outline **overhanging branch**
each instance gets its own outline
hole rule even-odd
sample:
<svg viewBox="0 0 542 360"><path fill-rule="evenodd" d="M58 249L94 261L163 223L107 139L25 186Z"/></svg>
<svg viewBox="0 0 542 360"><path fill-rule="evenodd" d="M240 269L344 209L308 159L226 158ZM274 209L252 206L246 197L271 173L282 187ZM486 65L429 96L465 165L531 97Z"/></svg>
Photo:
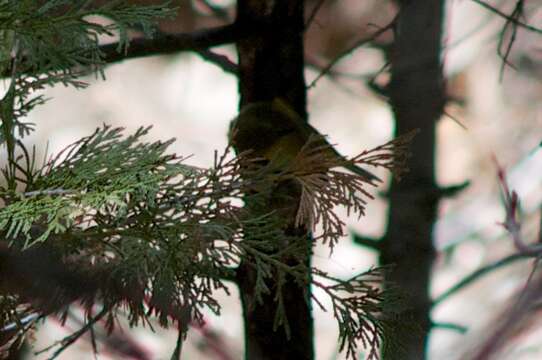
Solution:
<svg viewBox="0 0 542 360"><path fill-rule="evenodd" d="M246 28L236 23L216 27L198 30L192 32L172 34L160 33L155 38L137 38L130 40L126 49L121 49L122 45L118 42L101 45L99 47L102 64L106 65L136 58L177 53L185 51L196 51L206 60L214 63L222 68L225 72L236 74L237 70L237 66L222 56L217 54L211 53L208 49L212 47L233 43L242 38L248 35ZM12 72L11 66L0 73L0 77L6 78L11 76Z"/></svg>
<svg viewBox="0 0 542 360"><path fill-rule="evenodd" d="M123 61L129 59L149 56L170 54L185 51L203 50L211 47L233 43L245 34L239 25L235 24L231 24L213 28L194 31L189 33L167 34L163 34L155 38L148 39L144 38L134 39L130 41L129 45L125 51L118 51L119 47L119 43L114 43L103 45L99 48L103 55L103 61L108 64Z"/></svg>

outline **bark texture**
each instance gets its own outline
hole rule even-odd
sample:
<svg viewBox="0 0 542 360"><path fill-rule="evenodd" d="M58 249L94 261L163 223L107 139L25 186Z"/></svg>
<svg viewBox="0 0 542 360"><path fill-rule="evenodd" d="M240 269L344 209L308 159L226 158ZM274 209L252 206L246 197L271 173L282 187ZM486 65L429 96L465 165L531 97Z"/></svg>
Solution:
<svg viewBox="0 0 542 360"><path fill-rule="evenodd" d="M303 38L303 0L239 0L237 4L237 24L245 29L250 29L252 35L238 41L240 106L254 102L271 100L280 97L287 99L299 114L306 118L306 89L304 77ZM291 331L291 339L287 336L283 328L274 331L274 325L277 305L274 296L274 290L277 286L276 279L268 280L267 285L271 290L271 294L264 296L263 302L257 303L254 294L256 275L253 266L245 262L239 267L237 281L240 290L245 328L245 357L252 360L279 359L313 359L313 324L308 296L310 289L289 279L282 289L286 306L286 313ZM287 234L296 236L306 244L305 252L301 259L287 259L291 266L300 261L306 264L310 264L311 247L307 232L303 229L296 229L293 225L300 190L292 184L284 183L269 200L269 210L278 210L284 219L284 229ZM261 121L273 121L268 118Z"/></svg>
<svg viewBox="0 0 542 360"><path fill-rule="evenodd" d="M402 354L384 352L384 359L424 359L428 335L431 328L430 314L431 300L429 295L432 266L435 254L432 235L433 226L437 216L439 193L435 177L435 132L436 124L442 114L445 101L441 56L441 45L444 5L443 0L401 0L395 40L389 56L392 68L392 77L389 86L390 101L396 121L396 133L399 135L416 128L421 130L411 146L413 156L409 166L411 171L401 182L392 184L389 195L390 207L388 218L388 229L382 243L380 260L381 264L394 264L393 270L389 275L388 280L399 286L408 297L408 310L402 313L400 322L406 324L416 324L417 331L400 331L393 334L399 342L403 344L406 352Z"/></svg>

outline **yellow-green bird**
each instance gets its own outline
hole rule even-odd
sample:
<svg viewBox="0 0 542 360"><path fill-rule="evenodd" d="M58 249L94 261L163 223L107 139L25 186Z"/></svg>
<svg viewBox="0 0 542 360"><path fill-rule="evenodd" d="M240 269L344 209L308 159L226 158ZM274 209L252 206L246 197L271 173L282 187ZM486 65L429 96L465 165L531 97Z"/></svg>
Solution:
<svg viewBox="0 0 542 360"><path fill-rule="evenodd" d="M238 115L231 123L229 137L230 143L239 151L251 151L250 156L266 159L277 168L283 168L289 165L296 157L307 142L311 139L311 147L321 147L326 155L346 163L344 167L350 171L363 177L370 182L381 181L377 176L349 162L331 146L324 136L320 134L317 130L301 118L297 112L285 101L281 99L276 99L272 101L251 103L243 107Z"/></svg>

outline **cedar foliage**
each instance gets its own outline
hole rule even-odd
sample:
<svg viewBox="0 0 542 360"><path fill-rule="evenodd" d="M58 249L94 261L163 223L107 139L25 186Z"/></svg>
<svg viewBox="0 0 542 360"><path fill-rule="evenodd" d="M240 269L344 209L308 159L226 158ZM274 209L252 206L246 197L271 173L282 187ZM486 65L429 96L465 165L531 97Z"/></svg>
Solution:
<svg viewBox="0 0 542 360"><path fill-rule="evenodd" d="M90 1L62 1L6 0L0 2L0 70L9 80L9 88L0 103L2 153L7 163L2 170L0 221L0 327L3 353L18 345L48 316L66 318L73 305L85 308L85 326L56 344L51 359L56 357L101 319L111 331L124 312L133 326L148 323L151 317L157 318L162 326L178 328L180 338L184 337L190 322L203 322L203 308L220 314L220 305L212 294L218 289L227 290L224 282L235 278L235 270L241 259L257 268L256 294L275 292L276 308L276 327L289 331L280 283L287 274L301 284L311 284L321 289L329 298L332 312L338 322L340 347L353 359L360 345L368 349L370 359L377 357L383 334L394 327L395 296L381 290L383 269L371 269L346 280L335 278L318 269L300 265L290 266L286 260L293 257L307 245L287 240L288 246L276 251L287 235L276 224L282 221L278 214L242 206L247 202L257 207L266 193L252 190L264 188L271 192L284 181L297 181L303 193L296 222L299 226L323 224L323 231L314 238L334 246L346 227L333 210L339 205L362 216L368 197L367 186L371 185L358 176L334 170L322 173L322 163L327 161L326 168L345 165L324 157L320 151L301 152L293 167L279 173L258 164L242 154L235 158L227 148L208 170L185 165L183 157L166 152L171 140L150 143L143 140L150 128L142 128L127 137L121 129L104 126L43 161L36 160L36 148L29 148L22 140L36 126L25 121L25 115L46 101L40 90L60 84L80 89L87 86L81 77L90 74L104 75L99 35L119 36L119 53L129 46L128 29L136 27L152 37L153 19L171 15L174 10L166 4L159 6L136 6L117 0L95 8ZM365 152L349 161L398 170L403 169L408 136ZM265 279L279 279L277 288L267 288ZM318 306L325 308L322 300L307 294ZM180 354L180 341L174 354Z"/></svg>

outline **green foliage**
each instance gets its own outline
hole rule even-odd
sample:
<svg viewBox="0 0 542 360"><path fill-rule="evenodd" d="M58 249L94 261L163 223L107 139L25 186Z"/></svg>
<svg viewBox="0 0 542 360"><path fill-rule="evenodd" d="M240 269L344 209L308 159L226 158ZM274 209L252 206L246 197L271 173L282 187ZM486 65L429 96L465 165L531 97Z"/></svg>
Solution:
<svg viewBox="0 0 542 360"><path fill-rule="evenodd" d="M148 36L152 33L153 25L157 18L172 15L173 9L168 8L168 3L150 6L136 6L126 1L110 1L98 7L88 0L51 0L47 1L25 0L2 0L0 4L0 75L11 77L11 84L8 92L2 100L2 129L0 143L8 141L11 133L17 130L21 137L31 131L33 125L19 121L37 105L42 103L46 100L35 92L58 83L79 88L86 86L79 78L91 72L102 72L103 61L99 46L99 36L118 36L119 52L127 48L128 42L127 32L129 28L137 26L145 31ZM13 145L8 143L8 152L13 152Z"/></svg>
<svg viewBox="0 0 542 360"><path fill-rule="evenodd" d="M187 166L167 162L173 157L162 154L171 141L164 143L138 143L139 139L149 131L141 128L134 135L120 141L120 129L112 129L104 127L88 137L81 139L64 150L39 171L18 166L22 173L20 177L26 189L23 193L14 192L9 203L0 213L0 227L7 229L6 236L15 240L21 233L26 236L23 244L13 244L24 249L37 241L45 241L50 233L63 233L77 221L80 222L87 218L89 211L102 211L107 208L123 216L128 210L128 203L147 203L154 206L161 184L171 177L191 171ZM45 230L38 239L29 239L32 225L43 222ZM4 199L11 194L4 188Z"/></svg>
<svg viewBox="0 0 542 360"><path fill-rule="evenodd" d="M94 68L98 65L102 65L99 47L99 36L112 36L117 34L119 38L119 51L124 50L128 45L127 29L136 26L142 28L148 36L152 34L153 25L157 18L172 15L174 11L168 7L168 2L160 5L136 6L126 1L110 1L98 7L91 0L51 0L47 1L25 0L5 0L0 5L0 30L11 39L12 51L5 51L2 62L10 62L15 52L24 58L21 66L37 75L59 71L65 73L69 73L79 66L89 66ZM113 22L104 21L95 16L108 19Z"/></svg>
<svg viewBox="0 0 542 360"><path fill-rule="evenodd" d="M401 306L400 301L400 294L393 288L383 291L381 288L386 268L374 268L346 280L334 278L316 271L316 273L332 284L326 286L316 282L331 299L333 314L339 324L339 342L341 352L345 349L347 357L355 358L358 351L359 344L368 351L367 359L378 359L381 345L397 347L401 344L394 344L392 339L387 340L382 344L383 337L401 325L396 323ZM325 310L321 303L315 298L316 303Z"/></svg>
<svg viewBox="0 0 542 360"><path fill-rule="evenodd" d="M6 183L0 186L0 234L0 258L24 259L27 254L55 254L42 257L45 265L54 268L59 280L50 285L47 276L39 271L17 275L0 295L0 328L10 323L21 337L34 326L40 317L65 312L68 306L79 300L87 311L86 326L60 343L53 358L104 316L111 328L121 308L125 310L132 326L155 316L163 326L178 325L181 337L185 335L189 321L203 321L203 308L220 314L220 305L214 297L215 290L227 291L225 281L234 279L240 260L256 269L255 299L262 301L262 294L273 294L276 304L275 328L282 327L289 333L282 287L287 276L306 288L310 285L321 288L328 297L340 328L339 343L354 358L358 342L371 349L371 356L376 356L386 322L386 294L378 287L382 277L376 269L347 280L336 279L299 261L293 266L287 259L301 259L314 243L307 238L287 235L281 225L284 220L279 213L262 207L266 196L285 181L293 181L301 188L302 198L295 225L312 228L319 222L325 224L318 239L333 246L344 231L344 224L333 212L338 205L361 214L368 194L363 179L355 175L332 171L326 174L321 173L322 161L338 161L321 157L323 152L302 153L296 167L280 173L256 166L243 157L232 158L228 149L209 170L187 166L179 156L166 154L171 141L144 142L150 128L141 128L132 135L124 136L121 129L104 126L72 144L43 164L37 164L35 149L29 150L20 139L34 128L24 121L25 114L46 100L36 91L59 83L80 88L87 85L80 80L82 75L102 71L99 36L119 34L119 52L129 45L127 29L136 26L150 32L154 18L172 13L166 6L132 6L123 1L111 1L100 7L92 7L92 1L34 0L0 0L0 73L10 78L10 85L0 102L1 132L0 144L5 145L7 164L2 171ZM395 160L387 148L377 148L383 155L368 152L371 164L386 166ZM72 288L74 282L86 283L85 289ZM321 306L322 302L311 294L305 294ZM269 279L276 279L277 286L269 288ZM101 309L94 316L92 309L97 303ZM327 163L326 169L345 164ZM31 257L32 266L39 267L36 258ZM26 320L32 311L40 315Z"/></svg>

